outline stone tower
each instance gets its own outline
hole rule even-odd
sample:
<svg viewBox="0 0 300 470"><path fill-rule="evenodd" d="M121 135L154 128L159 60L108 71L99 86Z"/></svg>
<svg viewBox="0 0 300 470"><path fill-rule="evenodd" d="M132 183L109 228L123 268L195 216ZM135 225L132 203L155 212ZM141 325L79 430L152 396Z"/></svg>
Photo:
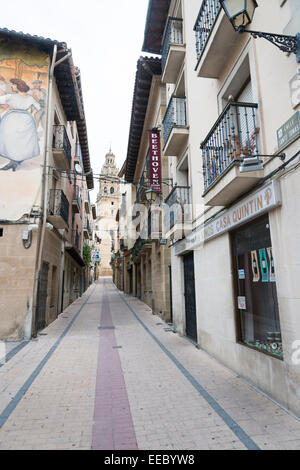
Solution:
<svg viewBox="0 0 300 470"><path fill-rule="evenodd" d="M101 239L100 250L100 259L99 276L112 276L112 271L110 263L115 241L117 233L117 224L116 217L120 204L120 180L118 176L119 171L115 164L115 156L110 150L105 157L105 162L102 168L100 177L99 192L97 198L97 213L96 230L97 236Z"/></svg>

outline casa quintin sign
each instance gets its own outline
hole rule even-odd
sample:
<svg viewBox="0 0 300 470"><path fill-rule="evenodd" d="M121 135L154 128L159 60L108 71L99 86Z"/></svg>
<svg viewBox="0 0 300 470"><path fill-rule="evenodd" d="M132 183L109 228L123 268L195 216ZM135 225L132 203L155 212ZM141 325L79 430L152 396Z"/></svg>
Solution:
<svg viewBox="0 0 300 470"><path fill-rule="evenodd" d="M197 229L192 233L187 235L184 240L180 240L175 247L175 254L177 255L189 251L194 250L210 240L236 228L237 227L250 221L255 218L280 206L282 201L281 197L280 182L275 180L270 183L243 200L229 209L224 211L223 214L214 218Z"/></svg>
<svg viewBox="0 0 300 470"><path fill-rule="evenodd" d="M271 183L228 210L224 212L224 214L214 219L211 223L205 224L204 231L204 240L206 241L234 228L277 207L281 204L281 196L279 182L277 181L272 181Z"/></svg>
<svg viewBox="0 0 300 470"><path fill-rule="evenodd" d="M160 135L160 131L156 129L149 130L149 160L150 158L149 167L150 185L153 190L158 192L162 192L161 171L161 150Z"/></svg>

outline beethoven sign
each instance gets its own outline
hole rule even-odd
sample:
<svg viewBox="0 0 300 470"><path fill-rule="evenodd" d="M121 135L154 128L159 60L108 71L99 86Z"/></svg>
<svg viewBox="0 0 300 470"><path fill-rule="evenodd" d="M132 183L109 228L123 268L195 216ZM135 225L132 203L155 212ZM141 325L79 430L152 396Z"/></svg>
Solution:
<svg viewBox="0 0 300 470"><path fill-rule="evenodd" d="M161 175L161 153L160 136L160 132L157 130L150 130L149 133L149 153L150 163L149 167L150 179L150 185L153 190L158 192L162 192Z"/></svg>

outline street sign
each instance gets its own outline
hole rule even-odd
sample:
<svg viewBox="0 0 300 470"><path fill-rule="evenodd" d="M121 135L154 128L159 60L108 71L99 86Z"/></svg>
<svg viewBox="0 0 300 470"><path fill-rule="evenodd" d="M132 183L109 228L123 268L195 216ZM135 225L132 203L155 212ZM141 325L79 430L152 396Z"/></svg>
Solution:
<svg viewBox="0 0 300 470"><path fill-rule="evenodd" d="M298 110L290 119L277 130L278 150L281 150L298 137L300 136L300 114Z"/></svg>

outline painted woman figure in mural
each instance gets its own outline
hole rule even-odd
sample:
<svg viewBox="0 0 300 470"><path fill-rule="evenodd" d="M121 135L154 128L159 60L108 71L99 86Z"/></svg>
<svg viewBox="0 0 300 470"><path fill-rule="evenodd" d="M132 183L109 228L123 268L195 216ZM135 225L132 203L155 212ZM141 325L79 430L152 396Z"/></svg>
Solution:
<svg viewBox="0 0 300 470"><path fill-rule="evenodd" d="M0 169L1 170L11 170L15 171L23 161L31 159L40 155L40 150L38 140L38 136L35 121L30 111L33 107L36 111L40 111L40 104L31 96L27 93L30 89L26 83L20 79L11 79L13 93L0 96L0 104L8 105L8 110L2 116L0 120L0 156L5 158L11 161L5 166Z"/></svg>

